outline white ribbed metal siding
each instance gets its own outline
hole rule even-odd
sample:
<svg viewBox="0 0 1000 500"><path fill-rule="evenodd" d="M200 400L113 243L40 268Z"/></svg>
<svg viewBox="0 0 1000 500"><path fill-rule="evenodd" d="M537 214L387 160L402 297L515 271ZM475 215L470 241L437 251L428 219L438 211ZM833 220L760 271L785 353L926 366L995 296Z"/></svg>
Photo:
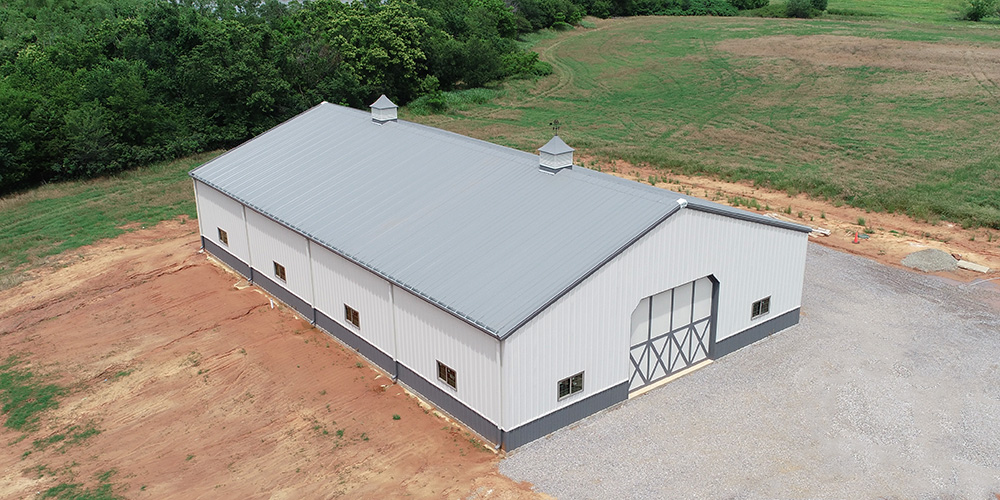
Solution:
<svg viewBox="0 0 1000 500"><path fill-rule="evenodd" d="M250 263L246 234L245 223L243 217L243 207L239 202L212 188L200 182L195 181L198 200L199 218L199 224L201 235L225 249L246 263ZM221 242L218 237L219 227L227 232L228 245Z"/></svg>
<svg viewBox="0 0 1000 500"><path fill-rule="evenodd" d="M717 339L722 339L800 306L807 240L807 234L687 209L682 209L529 322L505 341L503 367L504 409L502 427L509 430L627 380L630 374L628 354L632 313L643 298L712 274L719 280L719 309L717 319ZM557 402L557 381L585 370L585 387L582 393ZM771 295L771 312L766 317L750 322L751 302Z"/></svg>
<svg viewBox="0 0 1000 500"><path fill-rule="evenodd" d="M306 238L247 208L246 210L247 226L250 243L251 264L256 271L265 275L273 281L309 303L313 303L311 273ZM285 267L287 282L283 282L274 276L274 261Z"/></svg>
<svg viewBox="0 0 1000 500"><path fill-rule="evenodd" d="M393 332L393 310L390 284L381 278L336 254L314 243L310 243L312 256L316 299L313 307L360 336L390 356L395 356ZM361 328L357 328L345 320L344 311L345 303L358 311Z"/></svg>
<svg viewBox="0 0 1000 500"><path fill-rule="evenodd" d="M495 424L499 424L499 341L410 293L394 286L397 336L399 353L398 361L467 405ZM456 370L458 390L453 389L438 379L436 360Z"/></svg>

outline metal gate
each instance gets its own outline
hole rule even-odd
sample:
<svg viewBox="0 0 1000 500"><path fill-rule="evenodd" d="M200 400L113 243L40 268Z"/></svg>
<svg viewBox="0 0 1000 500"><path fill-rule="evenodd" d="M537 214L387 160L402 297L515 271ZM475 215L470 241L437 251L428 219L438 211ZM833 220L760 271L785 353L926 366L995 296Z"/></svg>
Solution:
<svg viewBox="0 0 1000 500"><path fill-rule="evenodd" d="M715 282L710 278L705 277L643 299L632 313L630 358L632 370L629 387L630 391L640 388L688 367L708 357L712 340L712 329L715 319L713 303Z"/></svg>

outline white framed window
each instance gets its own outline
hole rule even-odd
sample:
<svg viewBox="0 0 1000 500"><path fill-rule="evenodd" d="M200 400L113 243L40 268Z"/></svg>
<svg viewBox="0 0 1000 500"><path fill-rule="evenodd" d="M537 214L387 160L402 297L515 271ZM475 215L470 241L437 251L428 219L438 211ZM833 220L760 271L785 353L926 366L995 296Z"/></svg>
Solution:
<svg viewBox="0 0 1000 500"><path fill-rule="evenodd" d="M770 308L770 296L754 302L752 305L751 318L752 320L767 314Z"/></svg>
<svg viewBox="0 0 1000 500"><path fill-rule="evenodd" d="M276 262L273 262L274 268L274 276L283 282L287 282L286 275L286 271L284 266Z"/></svg>
<svg viewBox="0 0 1000 500"><path fill-rule="evenodd" d="M439 361L437 361L438 378L457 391L457 376L456 371Z"/></svg>
<svg viewBox="0 0 1000 500"><path fill-rule="evenodd" d="M584 372L580 372L580 373L559 381L558 384L557 400L561 400L575 394L583 391L584 385Z"/></svg>
<svg viewBox="0 0 1000 500"><path fill-rule="evenodd" d="M345 312L345 320L357 328L360 328L359 314L358 311L345 304L344 306Z"/></svg>
<svg viewBox="0 0 1000 500"><path fill-rule="evenodd" d="M218 232L218 238L220 242L224 245L228 246L228 235L226 231L221 228L217 228Z"/></svg>

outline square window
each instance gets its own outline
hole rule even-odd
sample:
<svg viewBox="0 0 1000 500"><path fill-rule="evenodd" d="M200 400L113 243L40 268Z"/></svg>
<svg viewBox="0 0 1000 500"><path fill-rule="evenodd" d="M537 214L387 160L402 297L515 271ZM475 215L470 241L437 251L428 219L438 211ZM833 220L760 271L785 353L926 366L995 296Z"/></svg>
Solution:
<svg viewBox="0 0 1000 500"><path fill-rule="evenodd" d="M360 328L359 315L358 311L345 304L344 306L345 310L345 320L357 328Z"/></svg>
<svg viewBox="0 0 1000 500"><path fill-rule="evenodd" d="M557 399L559 400L583 391L584 385L584 371L571 377L559 381L558 386L558 395Z"/></svg>
<svg viewBox="0 0 1000 500"><path fill-rule="evenodd" d="M286 274L285 267L277 262L273 262L274 266L274 273L277 278L286 283Z"/></svg>
<svg viewBox="0 0 1000 500"><path fill-rule="evenodd" d="M754 302L752 306L751 319L754 319L769 313L770 297L765 298Z"/></svg>
<svg viewBox="0 0 1000 500"><path fill-rule="evenodd" d="M458 390L457 389L457 378L456 371L449 367L439 361L437 362L438 374L438 378L454 389Z"/></svg>
<svg viewBox="0 0 1000 500"><path fill-rule="evenodd" d="M220 228L218 228L218 238L221 243L228 246L228 235L226 231Z"/></svg>

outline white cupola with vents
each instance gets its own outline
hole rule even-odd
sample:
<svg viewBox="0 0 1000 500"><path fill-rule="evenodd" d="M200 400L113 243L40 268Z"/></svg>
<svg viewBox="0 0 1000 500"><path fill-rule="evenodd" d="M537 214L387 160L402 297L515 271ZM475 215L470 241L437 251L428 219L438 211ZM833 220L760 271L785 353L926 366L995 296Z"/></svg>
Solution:
<svg viewBox="0 0 1000 500"><path fill-rule="evenodd" d="M372 104L370 105L373 121L379 123L384 123L388 121L397 121L397 112L398 106L383 94Z"/></svg>
<svg viewBox="0 0 1000 500"><path fill-rule="evenodd" d="M551 173L555 173L564 168L572 168L573 162L573 155L574 149L566 144L557 134L547 143L539 149L539 164L541 170Z"/></svg>

